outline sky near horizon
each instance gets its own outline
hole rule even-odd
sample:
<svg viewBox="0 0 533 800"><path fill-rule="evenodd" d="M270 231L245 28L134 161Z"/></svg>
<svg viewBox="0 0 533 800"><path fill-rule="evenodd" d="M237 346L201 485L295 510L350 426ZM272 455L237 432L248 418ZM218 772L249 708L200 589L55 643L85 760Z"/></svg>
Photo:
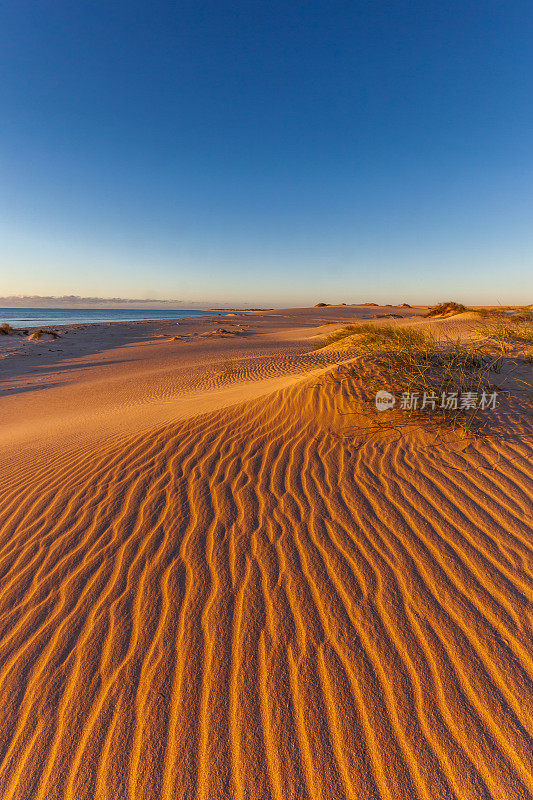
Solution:
<svg viewBox="0 0 533 800"><path fill-rule="evenodd" d="M316 302L426 302L533 303L533 6L527 1L504 0L291 2L192 2L7 0L0 10L1 109L0 294L113 296L175 299L187 302L304 305Z"/></svg>

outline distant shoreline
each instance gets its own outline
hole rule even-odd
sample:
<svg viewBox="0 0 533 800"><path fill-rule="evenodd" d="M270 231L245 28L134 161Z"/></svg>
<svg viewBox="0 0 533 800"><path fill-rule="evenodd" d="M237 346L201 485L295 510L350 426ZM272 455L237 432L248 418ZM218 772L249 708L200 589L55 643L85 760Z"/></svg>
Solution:
<svg viewBox="0 0 533 800"><path fill-rule="evenodd" d="M99 309L91 308L22 308L0 308L0 323L7 322L15 329L56 326L66 326L123 322L141 322L196 318L214 315L212 311L205 309L170 309L122 308L118 309L104 308Z"/></svg>

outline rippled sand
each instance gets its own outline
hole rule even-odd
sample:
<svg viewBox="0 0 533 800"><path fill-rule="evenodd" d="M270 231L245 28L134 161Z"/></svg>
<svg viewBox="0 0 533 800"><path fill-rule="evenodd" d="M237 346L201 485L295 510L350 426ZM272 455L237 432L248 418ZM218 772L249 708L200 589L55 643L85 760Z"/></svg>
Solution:
<svg viewBox="0 0 533 800"><path fill-rule="evenodd" d="M217 368L182 381L181 398L194 406L176 422L147 426L151 408L159 409L161 385L153 379L151 393L122 408L130 429L107 430L96 439L91 425L52 447L26 445L0 476L0 798L12 798L150 798L266 798L502 799L533 797L532 607L532 439L520 434L462 446L430 446L422 436L351 437L346 420L351 400L345 383L321 379L331 365L311 360L308 343L284 362L256 357L240 375ZM220 390L220 382L240 389L244 402L214 401L213 408L194 414L195 397ZM78 378L64 387L49 386L35 403L57 402L82 389ZM171 390L166 405L180 399Z"/></svg>

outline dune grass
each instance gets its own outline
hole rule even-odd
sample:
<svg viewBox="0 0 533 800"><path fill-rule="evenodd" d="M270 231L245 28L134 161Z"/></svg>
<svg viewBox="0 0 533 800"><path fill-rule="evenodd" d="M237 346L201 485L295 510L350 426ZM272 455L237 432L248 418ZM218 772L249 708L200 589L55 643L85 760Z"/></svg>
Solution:
<svg viewBox="0 0 533 800"><path fill-rule="evenodd" d="M425 334L415 329L404 327L395 327L391 325L382 325L376 326L370 324L350 325L333 332L327 336L325 340L319 343L315 349L321 349L344 340L343 345L366 349L376 350L384 347L392 349L399 349L423 345L427 338Z"/></svg>
<svg viewBox="0 0 533 800"><path fill-rule="evenodd" d="M508 306L492 307L469 307L453 302L446 302L433 307L424 315L427 318L438 316L453 316L460 313L468 312L472 312L484 319L488 319L493 317L498 318L506 317L512 321L521 322L529 321L533 319L533 315L530 308L526 307L515 309L513 312L513 307Z"/></svg>
<svg viewBox="0 0 533 800"><path fill-rule="evenodd" d="M485 349L460 342L428 340L422 347L408 347L381 354L375 384L376 388L386 388L398 398L401 414L410 418L431 413L431 423L453 429L461 435L484 433L487 422L485 411L489 403L489 396L496 390L491 375L502 370L503 354L488 353Z"/></svg>
<svg viewBox="0 0 533 800"><path fill-rule="evenodd" d="M497 389L493 382L495 374L501 372L505 351L503 344L492 340L481 343L437 339L416 329L387 326L360 325L344 328L329 335L321 347L344 341L357 354L366 354L370 360L364 359L373 376L369 379L366 410L372 414L378 428L390 427L401 428L412 423L414 417L428 421L437 426L452 429L462 436L484 434L489 426L486 411L490 406L489 398ZM394 408L384 414L375 410L375 394L379 389L389 391L397 399Z"/></svg>
<svg viewBox="0 0 533 800"><path fill-rule="evenodd" d="M483 319L494 317L501 317L505 316L505 308L481 307L474 307L469 309Z"/></svg>
<svg viewBox="0 0 533 800"><path fill-rule="evenodd" d="M533 344L533 317L526 312L511 316L505 320L476 330L476 333L480 336L489 338L493 341L498 342L501 348L505 349L508 344L516 343Z"/></svg>
<svg viewBox="0 0 533 800"><path fill-rule="evenodd" d="M29 335L32 340L40 340L44 334L51 336L54 340L55 339L59 338L59 334L53 330L47 330L40 328L38 328Z"/></svg>
<svg viewBox="0 0 533 800"><path fill-rule="evenodd" d="M469 309L465 305L451 301L438 304L430 308L424 316L427 318L438 316L451 316L468 311Z"/></svg>
<svg viewBox="0 0 533 800"><path fill-rule="evenodd" d="M528 309L523 308L517 311L512 314L509 318L510 321L514 323L527 322L533 322L533 313Z"/></svg>
<svg viewBox="0 0 533 800"><path fill-rule="evenodd" d="M15 331L13 327L9 324L9 323L5 322L1 324L0 325L0 335L10 335L14 333Z"/></svg>

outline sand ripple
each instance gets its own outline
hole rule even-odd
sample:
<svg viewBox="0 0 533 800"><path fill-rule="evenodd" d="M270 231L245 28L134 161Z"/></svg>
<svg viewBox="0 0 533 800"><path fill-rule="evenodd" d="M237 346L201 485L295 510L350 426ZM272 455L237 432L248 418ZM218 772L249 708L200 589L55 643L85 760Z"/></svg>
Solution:
<svg viewBox="0 0 533 800"><path fill-rule="evenodd" d="M96 452L78 448L42 465L27 465L1 479L0 598L0 796L4 798L261 798L318 798L523 799L532 796L533 734L531 609L533 552L531 533L532 447L524 442L493 442L460 452L418 447L414 441L346 441L334 431L339 387L302 383L266 398L134 437L117 437Z"/></svg>

